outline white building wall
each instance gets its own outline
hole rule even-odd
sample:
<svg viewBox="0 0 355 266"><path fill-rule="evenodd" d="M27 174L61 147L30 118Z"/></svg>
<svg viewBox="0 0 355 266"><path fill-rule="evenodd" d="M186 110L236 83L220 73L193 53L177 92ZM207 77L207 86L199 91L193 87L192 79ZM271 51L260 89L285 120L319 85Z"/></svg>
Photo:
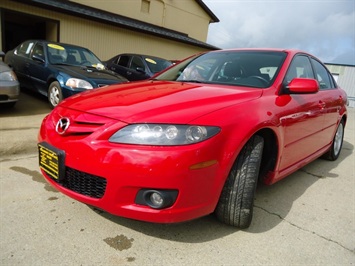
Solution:
<svg viewBox="0 0 355 266"><path fill-rule="evenodd" d="M341 88L345 90L348 96L349 103L349 107L355 107L355 66L343 65L338 65L326 64L326 65L330 71L336 78L338 84Z"/></svg>

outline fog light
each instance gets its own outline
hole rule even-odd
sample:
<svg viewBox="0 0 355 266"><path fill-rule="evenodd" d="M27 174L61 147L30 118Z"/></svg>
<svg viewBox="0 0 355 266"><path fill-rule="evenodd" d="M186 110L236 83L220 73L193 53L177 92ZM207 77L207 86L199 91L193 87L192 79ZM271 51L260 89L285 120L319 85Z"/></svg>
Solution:
<svg viewBox="0 0 355 266"><path fill-rule="evenodd" d="M141 189L137 194L135 201L135 203L141 205L145 205L155 209L160 209L167 208L173 205L176 200L178 194L178 190L165 190L145 189Z"/></svg>
<svg viewBox="0 0 355 266"><path fill-rule="evenodd" d="M152 192L154 193L151 193L149 198L151 203L157 208L159 208L163 205L164 201L164 200L161 195L157 192Z"/></svg>

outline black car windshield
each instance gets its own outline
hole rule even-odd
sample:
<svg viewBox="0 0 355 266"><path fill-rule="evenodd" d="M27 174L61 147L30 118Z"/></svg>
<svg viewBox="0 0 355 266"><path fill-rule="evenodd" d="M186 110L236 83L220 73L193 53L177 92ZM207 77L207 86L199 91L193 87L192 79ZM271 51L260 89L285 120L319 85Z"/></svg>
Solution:
<svg viewBox="0 0 355 266"><path fill-rule="evenodd" d="M172 65L172 62L171 62L167 60L155 57L144 57L144 59L146 62L148 67L152 73L157 73L167 68Z"/></svg>
<svg viewBox="0 0 355 266"><path fill-rule="evenodd" d="M273 83L286 57L286 53L277 51L267 51L249 50L247 51L234 51L212 52L207 53L193 57L182 62L154 78L156 80L165 80L187 82L209 83L242 86L260 88L267 88Z"/></svg>
<svg viewBox="0 0 355 266"><path fill-rule="evenodd" d="M99 68L104 68L104 66L100 60L89 50L85 48L81 47L68 45L64 44L60 44L48 43L46 47L48 52L49 62L52 64L61 64L72 65L85 66Z"/></svg>

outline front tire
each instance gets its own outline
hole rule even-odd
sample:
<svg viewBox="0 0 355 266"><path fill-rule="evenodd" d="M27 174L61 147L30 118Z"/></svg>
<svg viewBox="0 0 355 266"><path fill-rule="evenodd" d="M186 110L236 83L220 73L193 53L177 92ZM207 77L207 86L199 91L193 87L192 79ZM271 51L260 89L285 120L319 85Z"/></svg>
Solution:
<svg viewBox="0 0 355 266"><path fill-rule="evenodd" d="M264 144L264 139L256 134L245 145L238 156L230 172L223 189L215 212L218 219L225 223L242 229L249 227L252 219L253 212L254 197L258 179Z"/></svg>
<svg viewBox="0 0 355 266"><path fill-rule="evenodd" d="M58 105L63 99L62 91L60 86L59 82L55 81L51 83L48 90L48 98L50 106L52 109Z"/></svg>
<svg viewBox="0 0 355 266"><path fill-rule="evenodd" d="M331 161L335 161L339 156L342 148L343 143L344 131L344 120L341 120L341 121L338 126L337 130L333 139L333 141L331 147L328 152L324 154L323 158L327 159Z"/></svg>

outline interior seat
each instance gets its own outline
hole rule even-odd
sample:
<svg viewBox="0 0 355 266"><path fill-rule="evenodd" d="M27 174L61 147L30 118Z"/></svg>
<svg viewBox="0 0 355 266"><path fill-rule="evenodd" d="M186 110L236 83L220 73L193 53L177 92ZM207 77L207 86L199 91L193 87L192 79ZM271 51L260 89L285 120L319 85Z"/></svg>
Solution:
<svg viewBox="0 0 355 266"><path fill-rule="evenodd" d="M240 64L237 62L228 62L224 67L223 73L223 77L219 78L220 81L224 81L227 82L236 80L242 78L244 74L244 71Z"/></svg>
<svg viewBox="0 0 355 266"><path fill-rule="evenodd" d="M77 62L75 56L71 54L70 54L67 56L66 63L74 65L78 63Z"/></svg>

